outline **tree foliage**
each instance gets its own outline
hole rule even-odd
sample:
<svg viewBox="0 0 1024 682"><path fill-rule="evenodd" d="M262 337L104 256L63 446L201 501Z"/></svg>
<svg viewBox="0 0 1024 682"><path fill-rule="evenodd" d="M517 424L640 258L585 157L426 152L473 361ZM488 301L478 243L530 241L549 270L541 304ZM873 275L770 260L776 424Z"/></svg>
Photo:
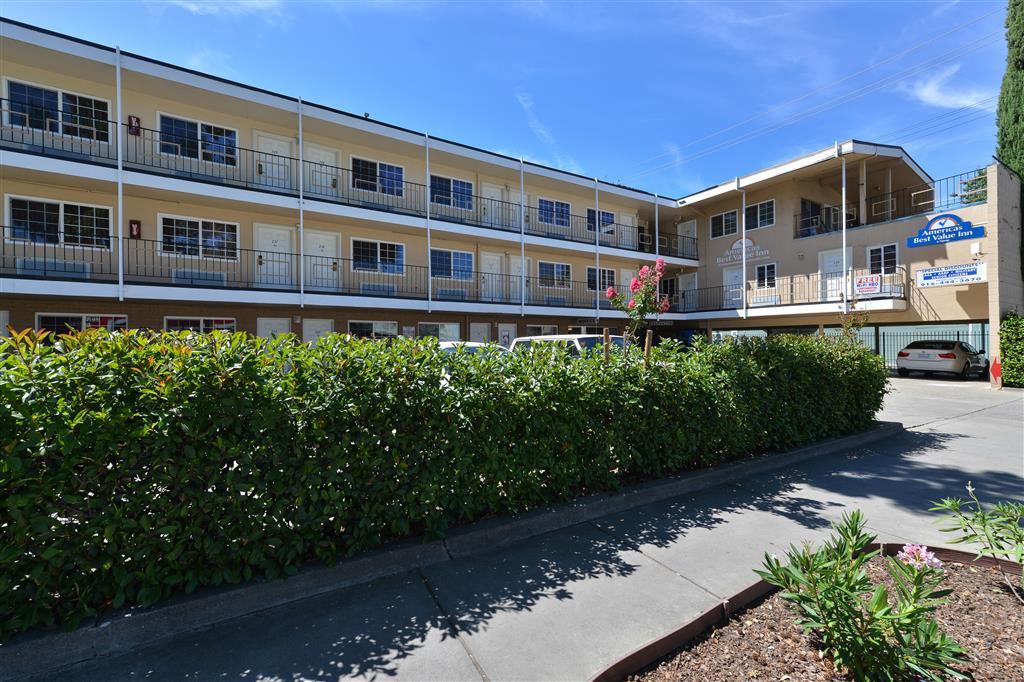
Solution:
<svg viewBox="0 0 1024 682"><path fill-rule="evenodd" d="M1024 176L1024 0L1009 0L1006 22L1006 34L1008 50L1006 68L1002 83L997 113L998 144L997 156L1020 176Z"/></svg>

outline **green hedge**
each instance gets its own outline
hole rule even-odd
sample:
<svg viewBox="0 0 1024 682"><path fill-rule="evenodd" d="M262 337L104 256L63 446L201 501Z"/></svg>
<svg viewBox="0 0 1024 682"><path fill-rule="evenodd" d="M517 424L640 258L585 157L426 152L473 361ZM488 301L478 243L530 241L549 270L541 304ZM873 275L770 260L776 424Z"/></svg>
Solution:
<svg viewBox="0 0 1024 682"><path fill-rule="evenodd" d="M599 356L572 360L555 350L501 356L441 354L432 340L363 341L333 335L310 347L287 338L270 341L245 336L90 332L45 344L28 337L4 341L0 353L0 638L36 625L71 625L101 610L155 601L205 585L290 574L308 561L331 562L399 536L439 536L447 527L492 514L518 512L635 480L715 464L764 450L785 448L867 428L881 404L887 379L882 361L859 346L828 339L787 337L655 350L648 370L635 352L604 366Z"/></svg>
<svg viewBox="0 0 1024 682"><path fill-rule="evenodd" d="M1000 330L1000 357L1003 385L1010 387L1024 387L1024 317L1014 313L1010 313L1001 321Z"/></svg>

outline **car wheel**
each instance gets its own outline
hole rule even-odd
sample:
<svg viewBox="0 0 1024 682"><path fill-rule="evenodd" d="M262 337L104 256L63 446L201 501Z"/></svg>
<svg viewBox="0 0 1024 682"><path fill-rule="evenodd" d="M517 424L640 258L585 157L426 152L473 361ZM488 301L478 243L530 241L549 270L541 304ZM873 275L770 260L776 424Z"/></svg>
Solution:
<svg viewBox="0 0 1024 682"><path fill-rule="evenodd" d="M979 374L978 379L985 382L989 381L990 373L990 365L987 360L983 369Z"/></svg>
<svg viewBox="0 0 1024 682"><path fill-rule="evenodd" d="M969 378L971 366L969 361L965 361L962 369L959 373L959 378L965 380Z"/></svg>
<svg viewBox="0 0 1024 682"><path fill-rule="evenodd" d="M905 377L909 375L909 370L905 368L897 368L897 374L901 377Z"/></svg>

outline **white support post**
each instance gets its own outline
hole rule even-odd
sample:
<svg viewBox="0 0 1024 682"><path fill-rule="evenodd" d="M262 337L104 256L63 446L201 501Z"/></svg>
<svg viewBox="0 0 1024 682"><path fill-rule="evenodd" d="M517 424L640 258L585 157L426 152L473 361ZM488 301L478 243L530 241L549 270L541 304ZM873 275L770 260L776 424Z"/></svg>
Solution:
<svg viewBox="0 0 1024 682"><path fill-rule="evenodd" d="M595 278L595 319L600 320L600 288L601 278L600 255L600 241L601 225L599 201L599 191L598 180L595 176L594 181L594 204L595 202L594 215L595 245L595 263L596 267Z"/></svg>
<svg viewBox="0 0 1024 682"><path fill-rule="evenodd" d="M299 254L299 268L300 308L304 308L305 298L304 282L305 278L304 203L304 180L303 147L303 104L301 98L298 98L297 108L298 118L298 148L299 166L298 170L299 194L298 202L299 224L298 228Z"/></svg>
<svg viewBox="0 0 1024 682"><path fill-rule="evenodd" d="M654 195L655 211L655 223L654 228L655 238L654 251L656 258L660 256L660 237L659 214L659 198L657 194Z"/></svg>
<svg viewBox="0 0 1024 682"><path fill-rule="evenodd" d="M526 284L525 232L525 194L524 161L522 157L520 159L520 171L519 175L520 179L520 236L521 258L520 270L521 298L521 316L525 316Z"/></svg>
<svg viewBox="0 0 1024 682"><path fill-rule="evenodd" d="M121 53L119 47L115 47L115 65L117 128L115 140L117 148L117 235L118 245L117 249L118 259L118 301L124 301L124 262L125 258L124 245L123 166L123 158L125 142L125 127L122 123L123 119L122 104Z"/></svg>
<svg viewBox="0 0 1024 682"><path fill-rule="evenodd" d="M740 181L738 177L736 179L736 189L741 192L741 241L742 263L742 286L741 290L742 302L742 316L745 320L748 316L747 289L748 282L747 271L747 239L746 235L747 231L746 220L746 195L745 190L740 189Z"/></svg>
<svg viewBox="0 0 1024 682"><path fill-rule="evenodd" d="M893 215L892 214L893 201L892 192L892 169L890 166L886 171L886 176L884 189L886 198L886 221L892 220Z"/></svg>
<svg viewBox="0 0 1024 682"><path fill-rule="evenodd" d="M868 221L867 216L867 159L861 160L859 176L859 213L858 217L860 225L866 225Z"/></svg>
<svg viewBox="0 0 1024 682"><path fill-rule="evenodd" d="M843 289L843 313L848 312L849 280L847 257L847 177L846 160L844 156L841 159L841 205L840 209L841 215L842 245Z"/></svg>
<svg viewBox="0 0 1024 682"><path fill-rule="evenodd" d="M425 215L426 236L427 244L427 282L428 286L427 309L428 313L432 312L432 292L433 288L432 273L431 240L430 207L431 202L430 191L430 150L429 135L424 133L425 157L425 173L426 180L425 184L426 190L425 202L426 206Z"/></svg>

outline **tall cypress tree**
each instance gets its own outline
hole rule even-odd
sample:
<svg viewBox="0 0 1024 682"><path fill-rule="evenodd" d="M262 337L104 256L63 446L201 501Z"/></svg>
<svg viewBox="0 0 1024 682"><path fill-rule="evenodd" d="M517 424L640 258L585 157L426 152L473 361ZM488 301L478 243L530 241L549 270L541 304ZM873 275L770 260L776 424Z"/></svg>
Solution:
<svg viewBox="0 0 1024 682"><path fill-rule="evenodd" d="M998 143L997 154L999 158L1019 175L1024 176L1024 0L1009 0L1006 20L1008 51L1006 69L1002 83L997 115Z"/></svg>

